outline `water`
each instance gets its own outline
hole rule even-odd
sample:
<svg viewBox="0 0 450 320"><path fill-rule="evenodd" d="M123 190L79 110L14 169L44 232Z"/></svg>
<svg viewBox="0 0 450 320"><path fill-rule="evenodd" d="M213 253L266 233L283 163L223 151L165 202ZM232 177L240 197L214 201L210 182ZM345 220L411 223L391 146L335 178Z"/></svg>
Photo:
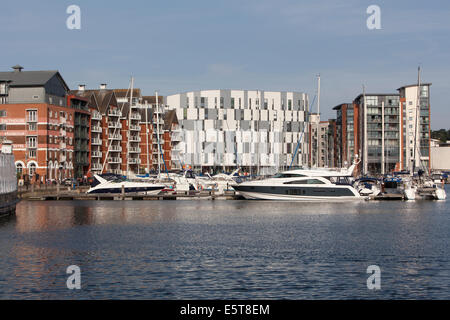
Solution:
<svg viewBox="0 0 450 320"><path fill-rule="evenodd" d="M450 202L424 201L404 202L303 203L287 202L188 200L184 201L96 201L22 202L18 205L16 217L0 219L0 299L38 299L303 299L426 299L450 299ZM66 268L70 265L78 265L81 269L82 290L68 290ZM366 268L374 264L381 268L381 290L368 290Z"/></svg>

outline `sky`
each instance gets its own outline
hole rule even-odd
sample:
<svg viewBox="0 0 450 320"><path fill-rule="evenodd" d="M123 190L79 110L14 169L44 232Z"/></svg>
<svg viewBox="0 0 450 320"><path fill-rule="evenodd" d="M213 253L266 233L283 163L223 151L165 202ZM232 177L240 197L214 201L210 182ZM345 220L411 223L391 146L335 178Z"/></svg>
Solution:
<svg viewBox="0 0 450 320"><path fill-rule="evenodd" d="M107 83L109 88L128 88L131 75L144 95L153 95L156 89L161 96L194 90L217 89L239 89L277 91L298 91L308 93L312 102L317 90L317 74L321 76L320 112L322 120L336 117L333 107L341 103L350 102L361 92L364 84L367 93L397 93L397 87L417 83L417 67L421 66L423 82L431 82L432 129L449 128L450 101L447 97L450 91L450 1L434 0L423 1L409 0L370 1L340 0L309 1L291 0L202 0L128 1L82 0L24 1L3 1L0 13L0 71L8 71L12 65L20 64L27 70L59 70L71 89L76 89L79 84L86 84L87 88L98 88L100 83ZM71 30L65 25L69 15L66 11L69 5L78 5L81 11L81 30ZM381 12L381 29L368 30L366 22L370 15L366 11L370 5L379 5Z"/></svg>

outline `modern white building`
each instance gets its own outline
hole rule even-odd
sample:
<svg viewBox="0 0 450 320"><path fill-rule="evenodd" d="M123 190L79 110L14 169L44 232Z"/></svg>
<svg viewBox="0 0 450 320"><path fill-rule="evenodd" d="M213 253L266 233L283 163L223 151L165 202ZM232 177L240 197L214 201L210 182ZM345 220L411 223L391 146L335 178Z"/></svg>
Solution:
<svg viewBox="0 0 450 320"><path fill-rule="evenodd" d="M220 170L230 171L237 167L241 167L246 172L265 174L269 174L286 167L290 165L298 142L300 141L299 152L293 161L293 166L307 165L308 157L308 135L306 125L308 117L308 95L300 92L280 92L253 90L202 90L165 96L165 104L171 109L175 109L183 136L182 142L179 146L180 150L180 161L184 164L203 171Z"/></svg>

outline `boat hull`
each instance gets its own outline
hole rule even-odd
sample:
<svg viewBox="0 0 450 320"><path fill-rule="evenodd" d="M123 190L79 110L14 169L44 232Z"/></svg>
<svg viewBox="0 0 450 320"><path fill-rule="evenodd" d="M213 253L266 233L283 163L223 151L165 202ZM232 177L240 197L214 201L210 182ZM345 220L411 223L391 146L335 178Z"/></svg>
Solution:
<svg viewBox="0 0 450 320"><path fill-rule="evenodd" d="M4 194L0 194L0 216L4 216L14 214L16 209L16 204L20 201L17 196L17 191L16 191Z"/></svg>
<svg viewBox="0 0 450 320"><path fill-rule="evenodd" d="M235 190L246 199L257 200L270 200L293 201L348 201L363 200L367 197L360 196L355 189L349 186L331 187L324 188L322 187L293 187L271 186L251 186L239 185L234 187Z"/></svg>

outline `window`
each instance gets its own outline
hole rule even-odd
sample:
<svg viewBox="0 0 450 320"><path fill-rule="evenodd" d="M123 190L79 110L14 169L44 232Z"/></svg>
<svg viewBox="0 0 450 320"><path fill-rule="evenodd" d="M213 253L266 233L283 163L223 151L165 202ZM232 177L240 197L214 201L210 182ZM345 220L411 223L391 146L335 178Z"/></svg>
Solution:
<svg viewBox="0 0 450 320"><path fill-rule="evenodd" d="M4 131L8 129L7 128L6 124L0 124L0 131Z"/></svg>
<svg viewBox="0 0 450 320"><path fill-rule="evenodd" d="M288 110L291 110L292 108L292 100L290 99L288 99Z"/></svg>
<svg viewBox="0 0 450 320"><path fill-rule="evenodd" d="M284 184L325 184L325 183L317 179L307 179L303 180L299 180L291 181L283 183Z"/></svg>
<svg viewBox="0 0 450 320"><path fill-rule="evenodd" d="M35 175L36 171L36 165L35 163L31 163L30 165L29 163L29 175L31 176Z"/></svg>
<svg viewBox="0 0 450 320"><path fill-rule="evenodd" d="M7 114L6 110L0 110L0 117L6 117L7 115Z"/></svg>
<svg viewBox="0 0 450 320"><path fill-rule="evenodd" d="M17 163L16 166L16 172L18 176L22 176L23 172L23 165L21 163Z"/></svg>
<svg viewBox="0 0 450 320"><path fill-rule="evenodd" d="M37 137L28 137L27 140L27 148L36 148L37 146Z"/></svg>
<svg viewBox="0 0 450 320"><path fill-rule="evenodd" d="M28 152L28 157L31 158L36 158L36 149L30 149Z"/></svg>
<svg viewBox="0 0 450 320"><path fill-rule="evenodd" d="M36 123L34 122L32 123L28 123L28 130L31 131L36 131L37 129Z"/></svg>
<svg viewBox="0 0 450 320"><path fill-rule="evenodd" d="M231 108L234 109L235 105L235 98L231 98Z"/></svg>
<svg viewBox="0 0 450 320"><path fill-rule="evenodd" d="M36 122L37 120L37 110L28 110L27 113L27 121L30 122Z"/></svg>

